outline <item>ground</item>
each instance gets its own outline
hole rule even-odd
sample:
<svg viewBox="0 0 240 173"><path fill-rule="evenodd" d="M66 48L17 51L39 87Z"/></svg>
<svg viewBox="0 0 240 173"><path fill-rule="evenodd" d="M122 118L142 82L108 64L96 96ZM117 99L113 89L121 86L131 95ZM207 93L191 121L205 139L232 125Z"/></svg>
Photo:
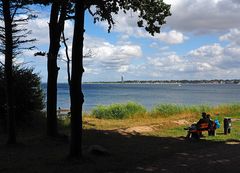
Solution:
<svg viewBox="0 0 240 173"><path fill-rule="evenodd" d="M217 141L205 140L205 138L198 140L185 140L184 135L175 137L165 136L148 135L148 133L158 130L161 125L155 123L151 125L138 125L127 128L118 128L105 130L101 130L94 128L86 128L83 133L83 159L79 160L72 160L67 157L69 145L68 137L51 139L46 137L43 130L19 132L19 144L12 146L5 146L6 135L0 135L0 173L16 173L20 172L29 173L59 173L63 172L74 173L137 173L152 172L156 173L167 172L167 173L188 172L200 173L205 172L209 173L212 172L217 173L225 172L232 173L240 171L239 160L240 162L240 146L238 140ZM94 153L90 151L91 146L98 146L107 151L105 152ZM176 120L171 122L180 125L187 123L182 120ZM219 130L216 135L223 135Z"/></svg>

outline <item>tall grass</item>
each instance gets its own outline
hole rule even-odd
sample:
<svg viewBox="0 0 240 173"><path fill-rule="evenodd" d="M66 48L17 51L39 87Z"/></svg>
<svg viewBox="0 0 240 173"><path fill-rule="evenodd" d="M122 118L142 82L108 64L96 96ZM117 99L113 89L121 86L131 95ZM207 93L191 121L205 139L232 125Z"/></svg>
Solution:
<svg viewBox="0 0 240 173"><path fill-rule="evenodd" d="M224 104L215 106L205 105L188 105L166 104L160 104L153 107L151 111L147 112L145 108L141 105L137 103L131 102L127 102L129 103L121 104L112 104L107 106L101 105L98 106L93 109L91 114L97 118L106 119L121 119L140 116L144 114L144 117L167 117L176 115L181 114L189 114L199 116L203 111L212 115L220 114L223 116L229 116L233 117L240 116L240 104Z"/></svg>
<svg viewBox="0 0 240 173"><path fill-rule="evenodd" d="M131 117L135 115L136 114L142 114L146 112L146 108L145 108L141 105L137 103L131 102L129 102L125 104L113 104L106 106L102 105L98 105L97 107L92 110L92 115L96 117L96 118L111 119L122 119Z"/></svg>
<svg viewBox="0 0 240 173"><path fill-rule="evenodd" d="M202 112L208 112L213 108L207 105L198 105L188 106L184 105L168 104L161 104L156 106L155 106L151 112L151 115L154 116L159 116L166 117L174 115L186 113L199 114Z"/></svg>
<svg viewBox="0 0 240 173"><path fill-rule="evenodd" d="M226 116L231 116L236 117L240 116L240 102L239 104L235 103L236 104L229 104L219 105L214 108L214 110L216 114L220 113Z"/></svg>

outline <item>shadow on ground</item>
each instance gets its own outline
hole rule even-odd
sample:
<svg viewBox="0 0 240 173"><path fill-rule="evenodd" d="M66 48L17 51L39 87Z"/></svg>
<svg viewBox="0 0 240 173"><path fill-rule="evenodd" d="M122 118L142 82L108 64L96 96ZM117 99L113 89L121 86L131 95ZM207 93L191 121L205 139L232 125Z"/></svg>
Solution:
<svg viewBox="0 0 240 173"><path fill-rule="evenodd" d="M84 142L84 158L82 161L74 160L68 160L66 156L68 152L68 142L59 139L51 140L40 134L33 136L23 138L23 144L12 147L6 147L1 141L0 146L0 172L6 173L13 172L36 173L57 172L55 173L67 172L71 173L73 172L90 173L94 172L99 173L117 173L166 172L171 172L175 173L180 172L190 172L199 173L205 172L210 173L223 172L236 173L240 171L239 160L240 162L240 148L239 141L215 142L203 140L193 141L186 140L182 137L177 138L167 137L160 137L142 136L138 134L134 135L123 135L113 131L85 130L83 138ZM95 155L87 152L90 145L97 145L105 148L109 154L103 155Z"/></svg>

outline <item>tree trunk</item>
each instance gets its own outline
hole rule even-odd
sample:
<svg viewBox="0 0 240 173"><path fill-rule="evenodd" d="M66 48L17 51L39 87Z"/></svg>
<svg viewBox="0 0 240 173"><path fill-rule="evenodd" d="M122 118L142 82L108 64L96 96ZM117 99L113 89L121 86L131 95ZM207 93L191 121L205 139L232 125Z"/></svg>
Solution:
<svg viewBox="0 0 240 173"><path fill-rule="evenodd" d="M13 55L13 44L12 25L12 21L10 9L10 3L8 0L4 0L2 1L3 5L3 10L5 29L5 72L7 92L6 94L7 102L7 106L8 126L8 139L7 143L10 144L15 144L16 142L16 131L15 112L14 98L13 79L13 61L12 63Z"/></svg>
<svg viewBox="0 0 240 173"><path fill-rule="evenodd" d="M64 3L56 2L53 3L51 9L51 13L49 27L50 44L48 54L48 71L47 92L47 135L50 136L58 136L57 121L57 80L59 67L57 65L57 59L60 46L60 42L61 34L64 28L64 24L66 15L66 11L67 3L65 0ZM61 8L61 13L59 18L60 6Z"/></svg>
<svg viewBox="0 0 240 173"><path fill-rule="evenodd" d="M71 108L71 131L70 152L70 157L76 157L74 158L81 157L82 155L82 106L84 101L84 97L83 95L81 86L82 82L82 75L84 71L83 66L83 51L84 29L84 1L82 0L77 0L75 6L75 18L74 31L72 47L72 67L71 82L70 86Z"/></svg>

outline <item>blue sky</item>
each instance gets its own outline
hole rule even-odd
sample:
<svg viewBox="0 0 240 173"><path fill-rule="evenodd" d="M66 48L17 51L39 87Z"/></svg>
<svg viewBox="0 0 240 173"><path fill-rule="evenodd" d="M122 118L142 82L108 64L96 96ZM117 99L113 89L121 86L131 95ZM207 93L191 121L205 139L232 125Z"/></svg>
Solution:
<svg viewBox="0 0 240 173"><path fill-rule="evenodd" d="M163 0L172 5L171 10L172 15L166 19L167 23L162 27L161 34L157 34L153 37L142 29L136 26L137 15L132 12L125 14L121 13L113 17L116 23L111 33L107 33L107 25L105 22L94 24L90 15L86 14L86 29L84 47L85 52L91 52L91 57L85 58L84 63L85 71L83 81L119 81L123 75L125 80L143 80L198 79L230 79L239 78L240 70L240 0ZM48 11L44 8L38 8L38 18L30 22L28 28L32 30L32 37L38 38L37 46L39 50L48 50ZM46 58L42 57L33 57L33 52L26 52L16 59L16 63L26 63L26 65L33 66L42 78L43 82L47 81ZM66 63L59 59L58 64L60 68L59 77L59 82L67 82ZM73 23L67 21L65 33L71 39ZM64 51L64 47L61 47L61 58L65 59ZM69 46L71 49L71 40L69 40Z"/></svg>

